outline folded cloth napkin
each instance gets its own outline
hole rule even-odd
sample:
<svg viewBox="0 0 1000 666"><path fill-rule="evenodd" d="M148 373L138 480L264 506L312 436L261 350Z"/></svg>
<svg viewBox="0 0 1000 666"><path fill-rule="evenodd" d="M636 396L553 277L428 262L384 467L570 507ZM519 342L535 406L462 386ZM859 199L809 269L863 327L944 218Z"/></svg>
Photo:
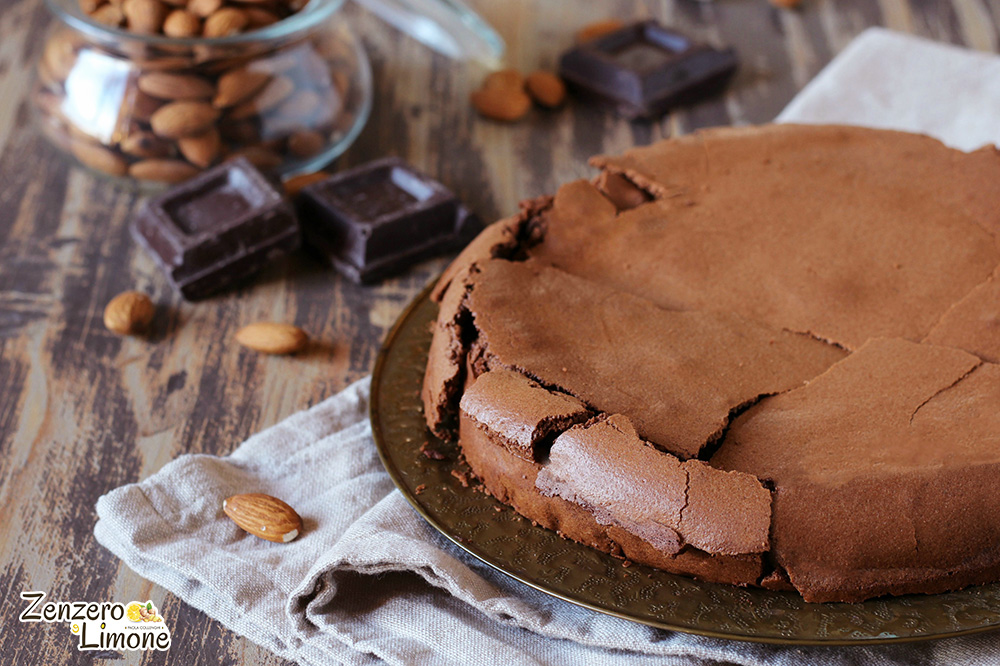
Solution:
<svg viewBox="0 0 1000 666"><path fill-rule="evenodd" d="M1000 664L1000 633L914 644L847 648L794 648L741 643L659 630L584 609L548 596L492 570L448 542L425 523L394 488L376 455L367 415L369 383L367 379L249 439L228 457L183 455L146 480L114 490L98 500L96 539L134 570L253 641L305 666L340 664L529 664L804 665ZM1000 140L995 119L1000 100L1000 60L876 29L859 36L782 114L782 121L852 123L924 131L965 149ZM280 547L245 535L221 513L222 498L251 490L284 498L300 512L306 525L300 538Z"/></svg>

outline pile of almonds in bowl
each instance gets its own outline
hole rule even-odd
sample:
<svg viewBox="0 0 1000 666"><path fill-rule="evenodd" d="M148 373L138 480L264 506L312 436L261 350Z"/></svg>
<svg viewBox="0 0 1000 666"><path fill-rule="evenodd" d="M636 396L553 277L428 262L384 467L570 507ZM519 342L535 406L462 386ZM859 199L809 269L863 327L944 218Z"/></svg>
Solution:
<svg viewBox="0 0 1000 666"><path fill-rule="evenodd" d="M206 37L213 38L223 37L271 25L292 14L301 10L306 4L305 0L247 0L229 3L223 0L79 0L80 9L97 22L114 27L123 27L130 31L142 34L161 34L176 38Z"/></svg>
<svg viewBox="0 0 1000 666"><path fill-rule="evenodd" d="M92 19L110 27L83 30L68 22L51 33L41 55L34 95L40 129L56 145L84 165L111 176L152 183L177 183L230 157L243 156L260 169L279 175L309 169L339 154L363 125L371 100L371 84L367 61L343 23L326 20L306 21L291 31L255 39L251 31L280 22L303 8L306 0L63 0L77 3ZM337 0L312 0L312 6Z"/></svg>

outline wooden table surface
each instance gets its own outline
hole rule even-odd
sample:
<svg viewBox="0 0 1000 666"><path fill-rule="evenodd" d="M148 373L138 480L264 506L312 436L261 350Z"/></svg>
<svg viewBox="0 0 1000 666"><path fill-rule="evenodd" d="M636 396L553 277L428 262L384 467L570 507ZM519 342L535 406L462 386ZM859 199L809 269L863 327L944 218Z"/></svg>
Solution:
<svg viewBox="0 0 1000 666"><path fill-rule="evenodd" d="M443 267L445 259L427 262L399 278L368 289L347 283L302 253L274 266L242 290L196 304L183 303L127 233L127 222L141 199L68 164L33 131L27 90L49 17L40 0L0 0L0 664L90 664L95 655L78 652L64 624L19 624L21 590L45 590L55 600L119 601L152 598L173 631L173 648L167 653L128 653L125 664L286 664L129 570L94 540L95 502L102 493L144 478L181 453L226 454L250 435L330 395L371 371L382 337L412 296ZM653 124L631 124L579 103L554 112L533 112L526 122L507 127L476 118L466 101L484 70L437 56L352 6L342 12L367 46L377 80L374 111L366 129L338 166L350 165L388 154L400 155L451 187L487 220L514 212L520 199L554 191L559 183L591 174L585 158L706 126L768 122L823 65L865 27L880 25L986 51L997 51L1000 0L806 0L800 11L775 10L765 0L573 2L569 0L480 1L474 3L508 41L508 63L521 69L552 68L579 26L603 17L640 18L652 16L704 40L736 47L744 65L726 95L674 113ZM258 356L231 342L235 329L256 320L294 321L320 343L292 358ZM127 288L149 292L159 306L151 339L120 338L102 325L102 308L111 297Z"/></svg>

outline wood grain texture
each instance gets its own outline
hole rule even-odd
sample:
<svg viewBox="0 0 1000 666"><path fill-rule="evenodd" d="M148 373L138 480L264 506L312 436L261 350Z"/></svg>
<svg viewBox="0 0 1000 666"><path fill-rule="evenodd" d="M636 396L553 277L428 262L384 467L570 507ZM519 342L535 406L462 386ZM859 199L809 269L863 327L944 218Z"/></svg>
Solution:
<svg viewBox="0 0 1000 666"><path fill-rule="evenodd" d="M33 130L27 97L30 68L41 48L49 18L40 0L0 0L0 628L0 661L4 664L91 664L95 655L78 653L63 625L18 624L21 590L40 589L61 600L124 601L151 598L173 630L173 648L166 654L127 654L124 664L285 664L129 570L93 540L94 503L107 490L144 478L183 452L225 454L250 435L330 395L371 370L382 337L411 297L446 264L446 258L426 262L402 277L365 289L340 279L309 256L300 253L268 269L253 285L196 305L181 302L125 227L140 198L63 161ZM878 24L988 51L997 50L1000 4L995 0L805 0L801 11L778 11L765 0L560 2L556 0L479 1L474 3L509 41L508 64L523 69L552 68L579 26L596 19L656 17L700 39L735 46L744 64L727 94L647 124L623 122L600 110L574 102L555 112L532 111L526 121L510 126L484 121L471 112L467 98L485 73L479 66L450 62L388 28L351 5L344 13L369 50L377 83L375 109L365 131L337 166L348 166L387 154L400 155L450 186L485 219L512 213L521 199L553 191L561 181L592 175L585 158L706 126L766 122L860 30ZM316 342L295 357L262 357L232 342L239 327L257 320L286 321L304 328ZM100 315L108 299L127 289L146 291L158 305L151 339L121 338L104 330Z"/></svg>

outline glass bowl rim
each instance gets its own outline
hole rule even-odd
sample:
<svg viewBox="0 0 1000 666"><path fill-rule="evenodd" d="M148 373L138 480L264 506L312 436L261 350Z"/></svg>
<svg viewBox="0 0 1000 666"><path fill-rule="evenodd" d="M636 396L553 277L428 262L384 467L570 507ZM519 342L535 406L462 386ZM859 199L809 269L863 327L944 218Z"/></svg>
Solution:
<svg viewBox="0 0 1000 666"><path fill-rule="evenodd" d="M45 0L46 7L62 23L92 39L113 41L117 43L129 42L143 45L176 47L249 45L283 40L300 33L306 32L318 26L341 8L346 0L310 0L303 9L273 24L253 30L224 37L199 37L179 38L158 34L145 34L133 32L121 27L113 27L96 21L84 13L75 0Z"/></svg>

